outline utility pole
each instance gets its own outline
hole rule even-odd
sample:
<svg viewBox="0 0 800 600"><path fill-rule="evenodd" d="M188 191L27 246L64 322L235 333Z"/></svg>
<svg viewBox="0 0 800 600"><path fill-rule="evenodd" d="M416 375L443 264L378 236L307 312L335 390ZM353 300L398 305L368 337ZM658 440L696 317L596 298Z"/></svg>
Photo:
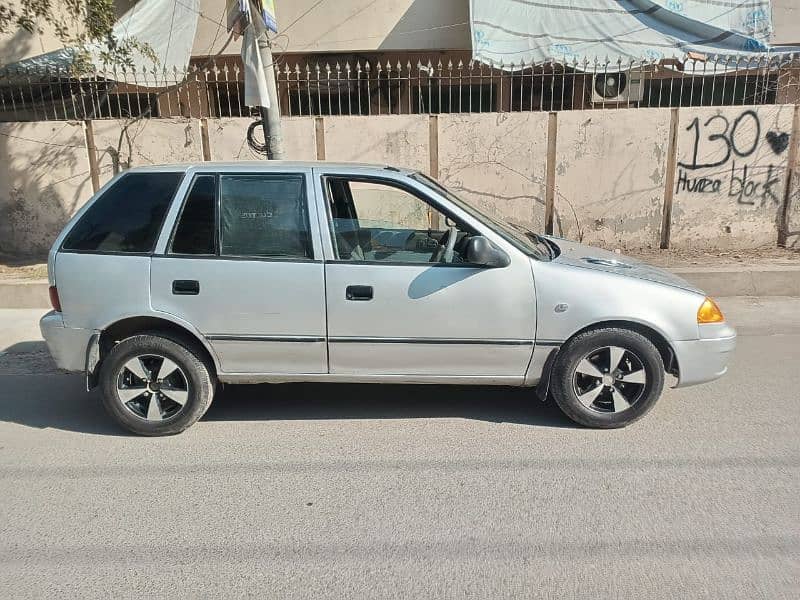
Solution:
<svg viewBox="0 0 800 600"><path fill-rule="evenodd" d="M266 150L267 160L284 160L284 154L280 115L280 107L278 99L271 45L266 31L262 31L257 41L259 52L263 66L270 108L260 107Z"/></svg>

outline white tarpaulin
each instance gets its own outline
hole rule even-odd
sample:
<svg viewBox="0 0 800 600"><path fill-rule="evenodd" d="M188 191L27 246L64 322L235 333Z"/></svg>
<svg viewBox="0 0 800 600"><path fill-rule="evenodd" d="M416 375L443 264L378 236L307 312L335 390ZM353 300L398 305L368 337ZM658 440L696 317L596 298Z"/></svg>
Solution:
<svg viewBox="0 0 800 600"><path fill-rule="evenodd" d="M482 62L505 65L538 63L550 61L566 64L598 61L611 63L635 61L655 62L667 58L685 59L687 52L696 52L708 55L731 55L760 53L781 50L767 46L773 29L770 0L552 0L470 0L470 17L474 59Z"/></svg>
<svg viewBox="0 0 800 600"><path fill-rule="evenodd" d="M181 81L184 77L190 57L196 31L199 12L199 0L140 0L122 16L112 29L119 44L130 38L143 45L147 44L158 61L135 50L131 57L138 84L149 87ZM74 61L75 51L71 48L64 48L9 65L10 69L19 68L39 69L43 68L68 70ZM102 55L105 48L103 44L91 44L87 49L100 76L109 79L121 78L121 68L117 68L116 77L113 68L103 65ZM127 79L132 81L131 68L126 66Z"/></svg>
<svg viewBox="0 0 800 600"><path fill-rule="evenodd" d="M250 107L259 107L269 108L270 104L264 65L258 46L258 39L266 35L266 27L262 17L252 18L252 6L249 1L244 3L251 6L247 24L243 32L243 39L241 53L244 69L244 105ZM274 68L270 64L268 68Z"/></svg>

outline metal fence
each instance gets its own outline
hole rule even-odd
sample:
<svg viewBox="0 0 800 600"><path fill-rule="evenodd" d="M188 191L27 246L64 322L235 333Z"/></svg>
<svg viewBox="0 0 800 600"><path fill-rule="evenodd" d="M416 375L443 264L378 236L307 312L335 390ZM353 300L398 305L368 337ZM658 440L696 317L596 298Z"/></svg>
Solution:
<svg viewBox="0 0 800 600"><path fill-rule="evenodd" d="M715 56L696 57L683 62L671 61L650 62L568 61L562 63L489 65L454 56L426 60L375 55L368 57L325 57L308 61L281 57L274 66L283 116L417 114L571 110L576 109L744 105L800 102L800 55L743 58ZM224 57L191 66L185 73L126 70L76 77L66 69L51 70L0 68L0 121L99 119L130 117L238 117L256 114L244 104L243 71L238 57Z"/></svg>

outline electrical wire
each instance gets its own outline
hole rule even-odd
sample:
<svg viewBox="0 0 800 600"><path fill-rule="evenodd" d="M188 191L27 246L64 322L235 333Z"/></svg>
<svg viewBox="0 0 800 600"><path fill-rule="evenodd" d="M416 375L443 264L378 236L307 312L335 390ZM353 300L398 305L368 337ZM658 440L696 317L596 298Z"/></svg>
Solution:
<svg viewBox="0 0 800 600"><path fill-rule="evenodd" d="M86 147L84 145L72 144L64 144L52 142L47 142L42 140L38 140L21 136L10 134L4 132L0 132L0 136L6 137L39 144L48 146L70 148L79 148L83 149Z"/></svg>
<svg viewBox="0 0 800 600"><path fill-rule="evenodd" d="M246 134L246 141L251 150L256 153L262 155L267 155L268 149L268 144L266 138L263 144L256 141L254 136L256 129L263 129L263 119L256 119L248 127Z"/></svg>

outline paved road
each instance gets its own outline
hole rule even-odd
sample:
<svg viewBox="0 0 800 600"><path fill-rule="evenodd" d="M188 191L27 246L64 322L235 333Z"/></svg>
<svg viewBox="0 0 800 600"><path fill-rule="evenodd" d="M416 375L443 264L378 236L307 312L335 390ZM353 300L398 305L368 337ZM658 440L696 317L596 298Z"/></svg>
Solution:
<svg viewBox="0 0 800 600"><path fill-rule="evenodd" d="M0 365L0 597L190 597L249 596L277 598L455 597L800 598L800 299L730 299L723 304L743 335L731 374L716 384L668 392L648 418L623 431L576 429L551 406L538 404L526 390L383 386L261 385L222 395L203 421L181 436L162 439L131 438L110 424L94 395L83 394L81 378L52 373L31 324L36 311L5 311L0 316Z"/></svg>

